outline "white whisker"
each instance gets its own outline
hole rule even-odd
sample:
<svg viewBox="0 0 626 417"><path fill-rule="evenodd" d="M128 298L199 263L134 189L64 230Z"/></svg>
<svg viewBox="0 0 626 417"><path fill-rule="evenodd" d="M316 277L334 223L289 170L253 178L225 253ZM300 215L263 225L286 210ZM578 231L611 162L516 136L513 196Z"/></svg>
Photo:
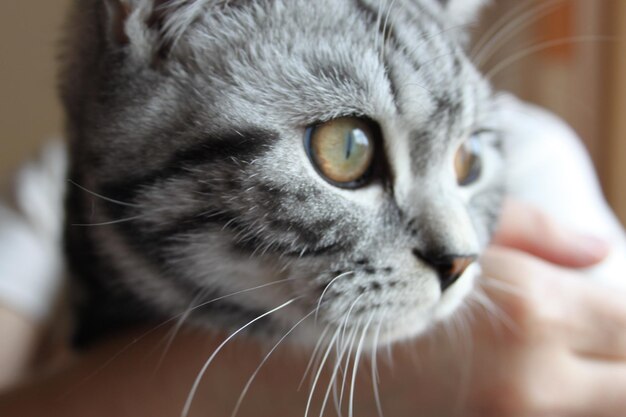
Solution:
<svg viewBox="0 0 626 417"><path fill-rule="evenodd" d="M113 199L97 193L86 188L77 183L70 179L68 179L68 182L74 186L92 195L105 201L124 206L131 207L141 207L140 205L136 204L128 203Z"/></svg>
<svg viewBox="0 0 626 417"><path fill-rule="evenodd" d="M345 324L343 328L341 339L342 343L345 338L345 333L349 319L350 316L353 309L361 298L362 298L364 294L361 294L361 295L357 297L351 305L347 312L347 314L345 320L344 319Z"/></svg>
<svg viewBox="0 0 626 417"><path fill-rule="evenodd" d="M528 5L526 1L520 1L516 7L511 8L494 22L490 26L475 42L468 54L470 57L474 57L484 49L484 44L490 41L500 33L504 31L506 26L510 24L512 19L514 19L522 13L526 13L528 9L534 7Z"/></svg>
<svg viewBox="0 0 626 417"><path fill-rule="evenodd" d="M333 382L333 401L336 413L337 413L337 417L343 417L343 414L339 402L338 383L337 385L338 380L336 378Z"/></svg>
<svg viewBox="0 0 626 417"><path fill-rule="evenodd" d="M336 359L334 368L330 378L329 382L322 404L320 411L319 417L323 417L324 412L331 392L331 388L332 389L334 385L336 388L336 382L338 373L341 367L341 362L345 354L350 355L350 351L345 346L340 352ZM340 411L336 403L335 405L338 410L338 414L340 414Z"/></svg>
<svg viewBox="0 0 626 417"><path fill-rule="evenodd" d="M353 365L350 392L349 409L348 413L349 417L354 417L354 401L355 395L356 377L364 343L365 337L373 318L373 315L371 315L369 320L364 326L362 332L357 348Z"/></svg>
<svg viewBox="0 0 626 417"><path fill-rule="evenodd" d="M380 396L379 388L380 380L378 370L377 358L378 352L378 345L383 321L386 315L385 313L382 313L379 319L376 332L375 332L373 348L371 363L372 381L373 385L373 389L377 411L379 417L384 417L382 409L382 404Z"/></svg>
<svg viewBox="0 0 626 417"><path fill-rule="evenodd" d="M283 283L301 278L287 278L282 280L277 281L238 291L233 293L218 297L195 306L160 323L140 335L113 354L108 360L82 380L77 386L77 387L87 382L96 376L105 369L119 357L137 343L173 321L179 319L190 311L227 298L241 294Z"/></svg>
<svg viewBox="0 0 626 417"><path fill-rule="evenodd" d="M214 351L205 363L198 374L191 388L182 411L181 413L181 417L188 417L195 395L204 376L210 365L214 359L227 343L249 326L261 319L270 315L286 307L298 299L294 298L269 311L262 314L242 326L225 339Z"/></svg>
<svg viewBox="0 0 626 417"><path fill-rule="evenodd" d="M332 285L334 282L343 277L347 276L351 274L354 274L354 271L348 271L341 274L340 274L334 278L327 284L319 298L316 310L315 317L315 322L317 322L319 311L324 297L326 293Z"/></svg>
<svg viewBox="0 0 626 417"><path fill-rule="evenodd" d="M71 224L72 227L93 227L113 225L123 223L129 222L140 219L146 217L146 215L139 215L135 216L126 218L96 223L91 223L83 224L79 223Z"/></svg>
<svg viewBox="0 0 626 417"><path fill-rule="evenodd" d="M389 19L396 0L391 0L391 1L388 7L383 25L382 39L381 62L385 62L386 51L387 43L387 38L389 27Z"/></svg>
<svg viewBox="0 0 626 417"><path fill-rule="evenodd" d="M192 311L194 303L195 304L202 294L199 294L195 297L194 297L189 306L186 310L180 317L177 321L173 329L171 329L168 333L167 341L158 361L154 373L155 375L162 365L164 361L167 354L171 348L176 336L180 331L184 323L188 318Z"/></svg>
<svg viewBox="0 0 626 417"><path fill-rule="evenodd" d="M334 343L338 340L340 340L343 342L345 335L345 331L348 324L350 315L354 307L362 296L357 297L348 310L345 318L338 327L333 338L329 343L329 345L325 355L321 363L318 368L318 371L312 384L306 411L305 416L306 417L308 413L310 405L310 402L314 393L319 377ZM341 335L340 339L336 339Z"/></svg>
<svg viewBox="0 0 626 417"><path fill-rule="evenodd" d="M494 33L491 30L484 34L486 40L483 45L475 47L476 52L471 54L476 65L480 67L485 63L499 50L502 45L527 26L554 11L557 6L565 0L548 0L535 7L532 7L528 10L520 14L520 10L515 9L505 15L507 23ZM497 23L494 27L498 27Z"/></svg>
<svg viewBox="0 0 626 417"><path fill-rule="evenodd" d="M341 361L339 361L339 368L342 374L341 389L340 394L337 393L337 384L338 380L334 380L334 389L333 393L334 399L334 405L340 417L342 414L341 409L343 404L344 390L348 373L351 354L353 350L353 346L355 341L358 328L354 326L350 334L346 338L342 345L338 343L337 350L339 351L345 354L345 362L342 366ZM348 324L349 315L348 314L342 324L345 332L345 328Z"/></svg>
<svg viewBox="0 0 626 417"><path fill-rule="evenodd" d="M484 276L481 282L482 284L492 288L520 298L525 298L528 296L519 286L501 281L501 280Z"/></svg>
<svg viewBox="0 0 626 417"><path fill-rule="evenodd" d="M496 331L498 329L497 324L502 324L512 332L515 334L522 334L522 331L518 324L501 309L488 295L481 291L476 291L474 296L477 301L484 309ZM484 277L483 284L489 285L489 280L494 282L497 280ZM523 296L517 288L518 292L508 292L514 295ZM505 286L504 290L509 291ZM495 323L491 319L492 317L495 321Z"/></svg>
<svg viewBox="0 0 626 417"><path fill-rule="evenodd" d="M288 282L293 281L305 278L303 277L297 278L293 278L289 277L291 278L287 278L260 285L255 287L245 289L226 295L217 297L207 301L194 306L191 310L201 308L207 305L224 299L254 291L261 289ZM168 320L168 322L180 317L180 314Z"/></svg>
<svg viewBox="0 0 626 417"><path fill-rule="evenodd" d="M325 364L332 350L333 344L335 340L339 334L340 327L338 327L335 332L332 339L329 342L328 346L321 362L319 366L313 381L308 398L304 417L308 417L312 401L316 386L323 370Z"/></svg>
<svg viewBox="0 0 626 417"><path fill-rule="evenodd" d="M381 34L380 30L376 30L375 45L375 50L379 52L379 60L383 63L383 50L381 40ZM382 23L383 7L383 0L379 0L378 5L377 15L376 28L380 28ZM384 43L384 38L383 41Z"/></svg>
<svg viewBox="0 0 626 417"><path fill-rule="evenodd" d="M464 366L462 378L463 384L461 402L462 400L462 408L465 409L469 396L472 372L471 364L473 363L474 349L474 340L472 330L472 326L467 314L463 311L460 322L461 322L462 334L466 342L467 359L464 363Z"/></svg>
<svg viewBox="0 0 626 417"><path fill-rule="evenodd" d="M354 326L351 333L346 341L347 350L349 353L346 357L344 365L344 368L340 390L339 404L338 405L340 410L342 408L346 384L349 373L350 367L350 354L353 350L354 345L357 339L358 331L358 326Z"/></svg>
<svg viewBox="0 0 626 417"><path fill-rule="evenodd" d="M525 49L501 61L491 69L484 75L486 79L491 79L503 70L520 60L535 53L555 47L563 45L588 42L611 41L619 40L617 38L608 36L574 36L543 42L534 46Z"/></svg>
<svg viewBox="0 0 626 417"><path fill-rule="evenodd" d="M307 314L285 333L264 357L261 362L248 380L239 397L235 407L230 417L235 417L242 403L245 396L249 389L262 367L273 353L278 347L299 325L313 314L316 310L313 310Z"/></svg>
<svg viewBox="0 0 626 417"><path fill-rule="evenodd" d="M328 324L324 329L318 340L316 344L309 360L307 366L299 384L297 390L300 391L306 377L312 368L312 366L317 356L317 354L332 324Z"/></svg>

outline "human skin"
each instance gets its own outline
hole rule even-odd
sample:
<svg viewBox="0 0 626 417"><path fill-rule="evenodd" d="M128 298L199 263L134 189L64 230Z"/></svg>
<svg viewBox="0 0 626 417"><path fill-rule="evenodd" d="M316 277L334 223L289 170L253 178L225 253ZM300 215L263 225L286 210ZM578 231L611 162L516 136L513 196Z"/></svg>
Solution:
<svg viewBox="0 0 626 417"><path fill-rule="evenodd" d="M2 391L18 380L25 372L28 367L35 346L38 339L39 331L39 326L21 314L8 307L4 307L0 305L0 326L2 337L0 341L0 391Z"/></svg>
<svg viewBox="0 0 626 417"><path fill-rule="evenodd" d="M494 246L483 255L482 264L486 278L481 289L491 300L489 307L471 305L463 311L456 325L438 326L427 336L393 347L391 364L383 351L378 360L380 394L385 415L396 417L412 416L513 417L603 417L622 416L626 405L626 310L623 292L605 289L585 279L584 273L573 269L594 264L606 256L609 247L596 239L573 235L533 209L516 203L508 203ZM0 398L0 416L127 417L175 417L180 415L192 383L205 361L226 336L185 329L175 338L166 355L162 355L169 330L164 328L146 334L146 329L138 329L105 342L81 356L71 367ZM304 415L309 390L308 379L301 390L297 389L307 364L308 355L286 346L276 351L261 369L237 416L285 416ZM209 368L197 393L189 416L229 417L243 387L267 351L253 340L239 339L226 345ZM356 380L354 416L361 417L377 416L370 372L364 372ZM319 406L326 390L329 370L323 372L310 415L319 415ZM334 415L331 399L326 415ZM369 371L369 358L360 365Z"/></svg>

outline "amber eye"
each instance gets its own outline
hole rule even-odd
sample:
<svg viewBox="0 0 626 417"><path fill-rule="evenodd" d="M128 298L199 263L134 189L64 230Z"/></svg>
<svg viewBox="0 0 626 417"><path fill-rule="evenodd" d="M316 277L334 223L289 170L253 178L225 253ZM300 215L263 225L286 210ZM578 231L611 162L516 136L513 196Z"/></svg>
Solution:
<svg viewBox="0 0 626 417"><path fill-rule="evenodd" d="M324 179L336 186L344 188L356 188L364 185L370 177L374 158L375 139L377 131L370 121L354 117L342 117L308 128L305 137L305 146L310 159L318 172Z"/></svg>
<svg viewBox="0 0 626 417"><path fill-rule="evenodd" d="M462 186L470 185L479 179L482 171L482 152L480 139L477 135L473 135L461 145L456 154L454 163L456 174L458 184Z"/></svg>

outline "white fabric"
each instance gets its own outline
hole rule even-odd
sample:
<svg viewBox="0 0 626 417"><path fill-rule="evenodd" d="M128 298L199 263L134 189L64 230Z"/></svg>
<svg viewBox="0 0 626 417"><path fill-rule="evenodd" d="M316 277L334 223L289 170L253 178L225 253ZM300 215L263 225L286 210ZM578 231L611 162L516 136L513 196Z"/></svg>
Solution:
<svg viewBox="0 0 626 417"><path fill-rule="evenodd" d="M66 150L61 144L50 144L43 150L41 159L25 165L17 174L15 178L13 201L15 200L16 211L0 204L0 305L7 305L35 320L43 320L48 316L62 284L63 266L61 251L61 239L63 199L66 173Z"/></svg>
<svg viewBox="0 0 626 417"><path fill-rule="evenodd" d="M511 95L502 95L498 100L500 128L504 131L504 147L508 164L506 168L510 193L515 198L532 203L551 215L562 224L582 233L607 239L612 243L613 249L607 260L595 267L588 269L588 273L594 277L612 285L626 287L626 238L623 228L605 201L592 164L586 150L573 130L562 121L545 110L519 101Z"/></svg>

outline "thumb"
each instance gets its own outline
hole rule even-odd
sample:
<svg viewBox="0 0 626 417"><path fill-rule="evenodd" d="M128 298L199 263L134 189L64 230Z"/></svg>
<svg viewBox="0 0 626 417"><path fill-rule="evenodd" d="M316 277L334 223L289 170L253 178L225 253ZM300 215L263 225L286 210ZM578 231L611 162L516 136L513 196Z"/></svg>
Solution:
<svg viewBox="0 0 626 417"><path fill-rule="evenodd" d="M610 248L608 243L598 238L579 234L559 225L558 222L532 205L513 200L507 200L504 205L499 225L494 237L493 244L505 246L526 252L550 262L567 267L588 267L600 262L608 255Z"/></svg>

